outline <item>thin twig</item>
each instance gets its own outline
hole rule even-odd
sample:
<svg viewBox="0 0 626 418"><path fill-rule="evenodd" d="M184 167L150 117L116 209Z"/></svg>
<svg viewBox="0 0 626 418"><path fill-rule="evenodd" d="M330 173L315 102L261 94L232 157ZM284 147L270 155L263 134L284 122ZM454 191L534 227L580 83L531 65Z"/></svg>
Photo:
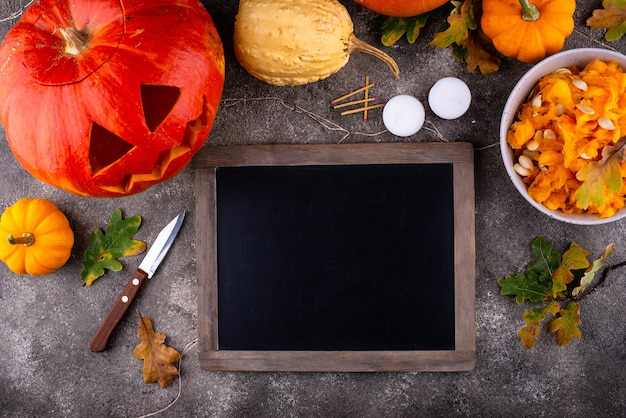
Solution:
<svg viewBox="0 0 626 418"><path fill-rule="evenodd" d="M424 126L424 129L431 132L437 136L441 141L446 142L450 142L437 128L434 123L430 121L426 121L425 123L430 126ZM476 147L475 146L474 151L481 151L495 147L499 145L499 142L495 142L481 147Z"/></svg>
<svg viewBox="0 0 626 418"><path fill-rule="evenodd" d="M499 142L495 142L485 146L481 147L474 148L475 151L481 151L495 147L499 145Z"/></svg>
<svg viewBox="0 0 626 418"><path fill-rule="evenodd" d="M193 348L197 342L197 338L193 339L193 340L186 344L181 353L179 364L179 375L178 382L179 382L177 395L167 406L151 413L137 417L140 418L144 418L154 416L166 411L176 403L180 397L182 392L182 360L184 356L187 352Z"/></svg>
<svg viewBox="0 0 626 418"><path fill-rule="evenodd" d="M425 126L423 127L424 129L433 133L442 141L445 142L451 142L446 138L445 138L433 123L429 121L426 121L426 125L427 124L431 126Z"/></svg>
<svg viewBox="0 0 626 418"><path fill-rule="evenodd" d="M575 33L582 36L595 43L603 47L611 50L616 52L620 52L618 50L608 45L604 42L594 38L584 33L577 29L573 29Z"/></svg>
<svg viewBox="0 0 626 418"><path fill-rule="evenodd" d="M18 18L23 14L25 9L29 7L34 1L35 0L30 0L28 3L23 6L21 6L19 10L14 12L7 16L3 18L0 18L0 22L4 22Z"/></svg>
<svg viewBox="0 0 626 418"><path fill-rule="evenodd" d="M259 98L224 99L222 101L226 107L230 107L234 105L251 101L273 101L277 102L288 109L295 112L304 114L316 122L329 131L336 131L344 133L344 135L337 143L342 143L345 139L351 135L355 135L369 137L376 137L388 131L385 130L374 133L356 132L348 130L340 125L295 104L288 104L284 99L277 97L261 97Z"/></svg>
<svg viewBox="0 0 626 418"><path fill-rule="evenodd" d="M272 101L277 102L289 110L299 113L303 113L329 131L335 131L344 133L344 135L337 143L342 143L345 139L351 135L370 137L376 137L388 132L386 129L375 133L355 132L349 130L336 123L301 107L295 104L288 104L284 99L277 97L260 97L256 98L235 98L222 100L224 107L229 107L250 101ZM437 128L432 122L426 120L424 129L433 133L443 142L450 142ZM476 149L475 147L475 151L482 151L497 146L500 142L496 142Z"/></svg>

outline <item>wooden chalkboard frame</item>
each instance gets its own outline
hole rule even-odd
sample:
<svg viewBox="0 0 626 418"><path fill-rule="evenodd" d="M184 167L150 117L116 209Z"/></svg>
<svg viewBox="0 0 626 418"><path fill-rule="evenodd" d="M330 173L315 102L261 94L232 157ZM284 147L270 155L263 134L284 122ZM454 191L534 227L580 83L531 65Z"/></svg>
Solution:
<svg viewBox="0 0 626 418"><path fill-rule="evenodd" d="M470 143L458 142L454 143L390 143L326 145L270 145L206 146L195 156L196 234L196 265L198 285L198 341L199 365L203 370L222 371L331 371L339 372L470 371L475 365L475 225L474 166L473 147ZM221 350L218 339L218 280L217 257L216 168L222 167L384 164L429 164L450 162L453 167L454 235L455 346L454 350L404 351L281 351Z"/></svg>

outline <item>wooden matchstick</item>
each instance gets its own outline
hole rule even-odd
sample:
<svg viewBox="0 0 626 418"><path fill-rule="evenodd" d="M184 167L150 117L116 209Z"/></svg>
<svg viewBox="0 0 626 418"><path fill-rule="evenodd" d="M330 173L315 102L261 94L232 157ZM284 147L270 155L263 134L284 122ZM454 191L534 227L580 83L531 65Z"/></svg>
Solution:
<svg viewBox="0 0 626 418"><path fill-rule="evenodd" d="M331 100L331 104L335 104L346 99L366 90L374 86L376 84L369 84L352 92L333 100Z"/></svg>
<svg viewBox="0 0 626 418"><path fill-rule="evenodd" d="M352 101L336 105L333 106L334 109L342 108L345 107L358 104L366 103L378 100L380 98L376 97L372 97L370 98Z"/></svg>
<svg viewBox="0 0 626 418"><path fill-rule="evenodd" d="M368 109L367 99L369 98L369 88L365 89L364 98L366 101L364 106L363 119L365 121L367 121ZM369 83L369 75L366 75L365 83L366 87Z"/></svg>
<svg viewBox="0 0 626 418"><path fill-rule="evenodd" d="M385 103L380 103L382 104L378 104L361 108L349 110L342 112L341 113L342 116L355 113L362 112L369 110L380 108L385 106Z"/></svg>

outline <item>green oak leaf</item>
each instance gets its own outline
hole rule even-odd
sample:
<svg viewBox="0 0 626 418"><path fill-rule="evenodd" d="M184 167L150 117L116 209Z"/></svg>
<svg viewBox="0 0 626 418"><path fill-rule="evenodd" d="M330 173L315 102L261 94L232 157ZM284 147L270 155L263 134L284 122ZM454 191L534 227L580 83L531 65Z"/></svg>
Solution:
<svg viewBox="0 0 626 418"><path fill-rule="evenodd" d="M553 250L553 243L545 240L544 236L539 236L531 242L531 252L535 255L536 259L529 262L527 266L528 269L542 273L540 278L545 279L541 282L548 287L552 280L552 276L561 263L561 255L557 252Z"/></svg>
<svg viewBox="0 0 626 418"><path fill-rule="evenodd" d="M92 233L91 238L92 247L85 251L82 264L81 278L88 287L97 279L105 274L105 269L116 271L120 271L123 267L117 258L135 255L145 251L146 247L146 242L131 239L137 231L141 223L141 216L133 216L122 220L121 208L114 210L107 225L105 234L100 228L96 228Z"/></svg>
<svg viewBox="0 0 626 418"><path fill-rule="evenodd" d="M515 276L507 276L496 281L501 288L500 294L505 295L516 296L516 302L520 304L527 300L531 302L541 302L547 300L553 291L553 275L561 263L561 254L552 250L552 243L547 241L541 235L532 241L531 246L532 251L536 258L528 263L526 272L521 273Z"/></svg>
<svg viewBox="0 0 626 418"><path fill-rule="evenodd" d="M426 13L412 17L392 17L380 15L373 19L370 23L370 27L373 33L381 34L381 43L388 47L393 45L405 35L407 39L408 43L412 44L416 41L420 34L421 30L426 24L428 20L435 12L428 12Z"/></svg>
<svg viewBox="0 0 626 418"><path fill-rule="evenodd" d="M500 294L503 295L515 296L516 303L520 304L527 300L531 302L541 302L547 300L549 293L551 289L541 284L536 273L532 271L528 271L525 273L521 273L516 276L508 276L498 279L497 282L500 287Z"/></svg>

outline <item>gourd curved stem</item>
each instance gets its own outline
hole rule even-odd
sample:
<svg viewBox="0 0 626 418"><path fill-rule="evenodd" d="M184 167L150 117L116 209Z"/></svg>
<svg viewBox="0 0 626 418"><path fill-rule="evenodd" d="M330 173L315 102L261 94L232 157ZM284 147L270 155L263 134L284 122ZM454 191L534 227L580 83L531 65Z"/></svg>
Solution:
<svg viewBox="0 0 626 418"><path fill-rule="evenodd" d="M89 43L90 37L88 33L84 31L79 30L73 27L67 27L65 28L59 28L59 32L60 32L65 42L65 47L64 52L69 55L77 56L83 51L89 47Z"/></svg>
<svg viewBox="0 0 626 418"><path fill-rule="evenodd" d="M35 241L35 237L32 233L26 232L28 233L23 233L21 237L14 238L12 234L10 234L7 238L8 242L12 245L16 245L21 244L28 247L29 246L33 245Z"/></svg>
<svg viewBox="0 0 626 418"><path fill-rule="evenodd" d="M360 40L353 34L351 34L348 40L348 53L357 52L361 52L369 54L374 56L378 58L387 64L396 78L399 78L400 72L399 68L396 62L388 55L382 51Z"/></svg>
<svg viewBox="0 0 626 418"><path fill-rule="evenodd" d="M540 15L540 12L537 6L527 0L519 0L520 4L522 8L522 19L525 21L529 21L533 22L539 19Z"/></svg>

